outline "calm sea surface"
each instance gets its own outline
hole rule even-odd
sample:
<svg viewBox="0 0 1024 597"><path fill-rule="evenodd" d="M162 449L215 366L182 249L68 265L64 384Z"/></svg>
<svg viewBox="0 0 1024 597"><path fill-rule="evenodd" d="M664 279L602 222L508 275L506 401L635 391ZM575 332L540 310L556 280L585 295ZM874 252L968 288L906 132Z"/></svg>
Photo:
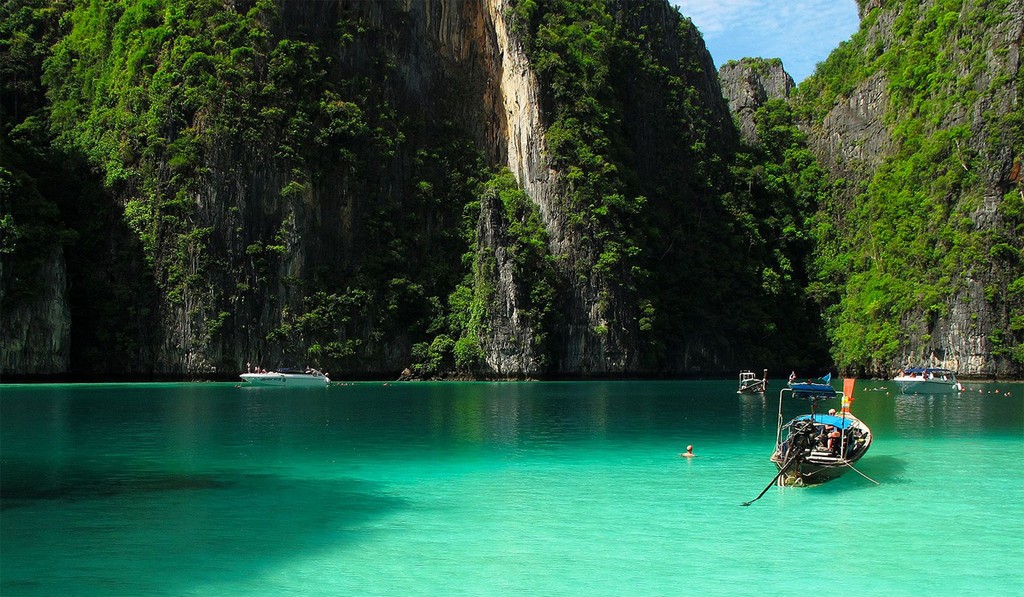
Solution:
<svg viewBox="0 0 1024 597"><path fill-rule="evenodd" d="M737 395L731 381L536 383L360 383L308 390L244 389L231 384L0 385L0 595L779 595L838 592L862 595L1007 595L1024 593L1024 385L969 383L963 395L900 397L885 382L858 381L852 411L873 428L876 442L857 467L880 486L855 473L814 488L770 488L762 499L745 508L777 472L767 459L774 443L779 381L767 398ZM695 446L696 459L679 458L687 443ZM806 410L794 403L785 409L786 419Z"/></svg>

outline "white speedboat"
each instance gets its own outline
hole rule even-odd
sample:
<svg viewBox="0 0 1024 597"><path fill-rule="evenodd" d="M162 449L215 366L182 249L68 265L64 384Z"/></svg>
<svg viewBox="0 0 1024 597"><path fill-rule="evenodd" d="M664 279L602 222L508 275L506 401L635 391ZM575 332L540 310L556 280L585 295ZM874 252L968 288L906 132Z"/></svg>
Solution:
<svg viewBox="0 0 1024 597"><path fill-rule="evenodd" d="M273 372L245 373L239 376L246 382L254 386L289 387L323 387L331 382L325 373L315 370L304 371L293 369L280 369Z"/></svg>
<svg viewBox="0 0 1024 597"><path fill-rule="evenodd" d="M900 387L902 394L929 394L956 393L962 391L962 386L956 378L955 373L951 370L942 368L920 367L906 369L893 379Z"/></svg>

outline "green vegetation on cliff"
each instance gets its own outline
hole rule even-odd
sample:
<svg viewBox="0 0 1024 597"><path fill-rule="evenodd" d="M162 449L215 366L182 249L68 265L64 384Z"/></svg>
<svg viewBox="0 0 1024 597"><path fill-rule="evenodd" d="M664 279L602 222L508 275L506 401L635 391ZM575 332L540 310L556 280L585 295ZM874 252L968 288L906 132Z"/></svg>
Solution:
<svg viewBox="0 0 1024 597"><path fill-rule="evenodd" d="M39 293L38 285L48 282L34 273L41 269L49 258L52 248L72 243L76 234L60 219L60 204L75 201L76 190L63 190L54 183L61 178L65 156L51 150L46 126L45 99L39 82L42 65L54 36L52 25L57 18L57 10L42 2L17 6L7 2L0 11L0 76L3 86L0 107L0 238L0 255L4 256L5 301L13 301L12 305Z"/></svg>
<svg viewBox="0 0 1024 597"><path fill-rule="evenodd" d="M547 92L542 107L550 122L546 140L555 165L567 172L567 209L581 227L594 231L592 261L581 265L610 280L610 290L635 307L633 326L648 347L645 366L683 370L700 363L754 360L770 365L814 362L823 352L803 295L803 260L809 246L798 231L803 225L799 210L813 203L793 189L785 160L808 159L808 155L788 158L749 153L737 155L738 143L710 84L702 41L691 21L667 14L659 1L624 3L566 0L554 2L516 2L514 20Z"/></svg>
<svg viewBox="0 0 1024 597"><path fill-rule="evenodd" d="M507 15L538 79L547 164L557 175L556 218L563 237L553 241L537 206L502 167L496 107L472 104L495 90L474 45L458 58L422 51L431 44L404 29L421 8L383 2L377 14L361 3L191 0L103 0L75 3L37 1L3 4L0 250L5 300L32 300L35 269L55 250L63 252L71 284L72 370L102 370L106 360L138 372L233 372L241 363L310 364L351 373L412 370L420 376L481 373L503 349L528 351L536 372L579 373L558 370L585 320L608 358L628 353L623 371L666 374L761 364L770 367L823 365L827 341L840 368L879 371L930 339L955 311L978 297L986 304L988 340L994 356L1024 364L1024 277L1020 273L1024 220L1019 169L1024 120L1009 98L1022 98L1021 77L992 68L1007 56L991 35L1011 14L1007 1L886 1L892 34L881 33L878 10L799 88L792 104L772 100L756 113L758 147L742 147L728 118L698 31L663 0L517 0ZM879 165L851 165L851 178L833 183L813 158L795 121L820 125L834 107L872 76L885 81L890 150Z"/></svg>
<svg viewBox="0 0 1024 597"><path fill-rule="evenodd" d="M446 314L446 298L466 272L458 257L467 250L465 229L475 224L475 215L464 212L486 172L478 152L449 120L401 111L397 95L384 84L397 67L385 51L356 68L342 68L335 45L356 46L398 34L374 29L338 6L337 21L327 25L327 39L305 29L291 33L275 1L248 2L228 7L214 1L156 0L133 2L97 2L55 6L48 32L55 38L40 79L50 102L38 122L48 120L60 152L83 154L103 177L108 194L103 202L124 201L123 222L106 222L107 227L127 226L136 238L161 299L148 306L158 311L148 318L154 328L173 330L187 370L236 369L240 360L328 364L356 371L376 367L383 354L425 337ZM166 354L121 361L144 372L173 366ZM10 38L16 41L30 26L13 23ZM77 328L86 311L72 312ZM98 307L112 299L92 296Z"/></svg>
<svg viewBox="0 0 1024 597"><path fill-rule="evenodd" d="M881 76L886 86L886 128L892 147L873 171L853 174L860 180L827 206L816 228L819 245L816 270L835 360L842 368L876 372L900 366L899 358L915 349L919 359L930 357L942 343L932 341L940 321L948 321L957 302L968 304L970 295L981 293L995 320L979 323L976 312L968 327L991 326L991 355L1024 365L1024 301L1021 251L1024 229L1020 178L1009 176L1012 158L1019 164L1024 141L1023 110L1012 102L1024 97L1020 74L1000 70L1009 49L997 34L1014 16L1008 1L974 2L969 0L889 1L867 15L858 33L839 47L797 91L794 101L796 111L820 126L823 115L869 77ZM878 31L883 12L895 16L889 35Z"/></svg>
<svg viewBox="0 0 1024 597"><path fill-rule="evenodd" d="M82 375L114 366L131 371L152 361L152 348L159 343L160 333L150 318L157 298L148 269L139 255L137 242L122 224L119 207L113 204L85 159L75 150L54 146L49 124L48 105L42 80L45 61L65 30L61 27L69 4L47 0L35 0L0 4L0 234L0 314L24 314L39 310L38 298L52 294L64 297L72 318L69 338L61 338L50 329L39 329L44 319L63 316L43 308L27 340L45 343L49 350L63 350ZM5 347L32 349L6 335L25 322L2 320ZM63 322L50 319L47 323L56 326Z"/></svg>
<svg viewBox="0 0 1024 597"><path fill-rule="evenodd" d="M126 302L142 329L121 339L76 337L77 345L106 345L138 371L230 371L246 360L313 364L357 373L410 364L422 375L481 368L484 342L495 327L496 255L479 241L482 208L500 210L501 242L512 257L519 318L532 330L536 364L556 370L566 344L567 296L595 293L599 336L616 334L637 357L630 370L667 373L721 367L752 359L768 364L812 361L821 350L798 331L815 327L802 299L804 239L799 213L808 202L790 164L800 156L740 154L697 30L663 2L588 0L514 3L512 18L540 81L550 160L565 184L559 207L580 242L568 266L549 253L547 232L534 205L505 172L495 171L461 119L465 80L418 77L406 33L368 22L358 8L339 3L218 2L211 0L114 0L38 6L32 21L11 21L5 35L14 43L42 22L51 39L36 50L37 129L54 137L54 151L83 156L102 179L106 190L75 209L100 214L95 221L125 234L104 270L140 281L132 296L93 294L72 310L75 322L97 308L110 317ZM49 231L80 230L70 209L46 227ZM103 356L81 354L72 368L98 365ZM405 8L384 2L382 8L400 22ZM401 86L405 76L429 87L415 92Z"/></svg>

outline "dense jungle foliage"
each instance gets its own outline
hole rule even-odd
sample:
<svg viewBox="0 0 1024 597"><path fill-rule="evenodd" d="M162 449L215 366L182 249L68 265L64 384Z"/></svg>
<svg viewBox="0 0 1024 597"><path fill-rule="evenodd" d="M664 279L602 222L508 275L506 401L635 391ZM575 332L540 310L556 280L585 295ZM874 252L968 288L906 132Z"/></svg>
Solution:
<svg viewBox="0 0 1024 597"><path fill-rule="evenodd" d="M862 182L852 183L827 204L814 226L817 243L813 292L822 302L834 360L841 368L883 372L913 345L929 346L938 321L950 315L950 305L963 297L977 280L985 280L984 300L1009 323L1008 329L997 325L989 337L993 355L1024 364L1024 280L1021 250L1024 245L1024 212L1021 179L990 171L1006 159L1000 152L1011 149L1018 170L1024 141L1024 110L1019 106L1006 112L998 107L1015 85L1016 98L1024 97L1024 78L1003 72L992 75L988 63L992 52L1002 61L1010 49L993 35L997 27L1015 17L1008 1L939 0L927 3L889 0L883 9L896 12L891 39L874 34L881 9L867 14L859 32L833 52L797 90L793 102L796 113L814 123L865 79L883 73L888 91L887 126L894 149L874 171L864 173ZM987 199L982 195L993 177L1002 196L991 200L998 215L993 226L976 221ZM962 116L980 114L980 122Z"/></svg>
<svg viewBox="0 0 1024 597"><path fill-rule="evenodd" d="M689 19L681 19L667 32L641 16L661 3L633 2L619 14L610 13L608 1L516 2L513 20L546 92L541 108L550 121L547 140L555 166L567 173L566 208L595 241L594 261L585 265L615 280L613 288L639 307L638 332L649 347L647 366L657 369L697 345L710 352L766 363L810 364L823 355L818 328L804 296L804 261L809 252L802 211L817 204L817 192L798 180L811 155L789 156L791 137L779 138L788 145L768 153L751 149L741 152L732 126L717 119L716 104L701 92L702 81L707 81L699 34ZM676 40L672 47L658 44L666 40Z"/></svg>
<svg viewBox="0 0 1024 597"><path fill-rule="evenodd" d="M734 142L722 136L700 93L699 35L688 20L669 32L634 26L648 3L635 3L629 15L616 14L617 3L598 1L514 4L515 18L543 84L548 147L567 184L564 208L590 245L568 279L557 280L536 210L514 186L508 174L488 167L455 121L435 116L454 112L441 100L420 109L383 83L397 74L394 33L373 29L353 14L327 26L341 54L315 33L291 30L270 0L224 5L200 0L67 3L7 2L6 38L12 50L33 39L34 70L18 80L33 82L34 112L7 111L20 126L40 129L34 147L89 163L107 190L65 200L45 218L23 216L20 209L49 204L12 192L4 220L13 240L36 224L73 236L88 220L129 232L107 251L90 252L112 277L119 264L136 263L124 291L110 292L98 280L76 289L75 322L90 308L108 312L96 328L136 330L128 336L81 344L112 347L108 354L130 354L148 334L153 345L170 326L183 331L182 351L202 353L207 365L231 369L241 357L230 346L280 345L287 358L356 370L381 362L386 352L405 351L420 375L456 370L471 372L481 363L479 335L489 327L488 255L475 246L480 199L492 193L504 205L520 278L530 290L527 313L545 362L554 364L564 294L592 274L603 289L609 325L632 326L645 347L639 369L670 371L685 343L711 347L687 364L706 367L709 359L752 357L761 362L808 362L817 355L793 329L815 329L803 307L803 199L795 200L778 168L749 152L733 167ZM350 209L355 213L345 231L300 238L297 220ZM117 326L117 305L131 305L134 326ZM255 183L239 192L236 180L262 180L275 188L267 198ZM383 42L379 53L359 63L346 58ZM110 222L111 196L124 201L122 219ZM614 303L633 305L634 322L611 310ZM665 36L682 40L683 52L655 43ZM79 355L75 367L88 368L102 357ZM146 356L129 359L143 369Z"/></svg>
<svg viewBox="0 0 1024 597"><path fill-rule="evenodd" d="M265 1L238 3L232 10L217 2L161 1L82 3L64 10L59 37L41 75L49 101L49 122L59 149L84 153L114 196L126 198L122 217L141 244L141 252L161 297L159 325L186 328L183 350L203 352L208 365L235 371L239 359L261 359L261 346L277 347L262 354L288 362L330 364L355 371L376 361L395 339L410 344L443 328L448 296L465 274L466 229L475 226L474 192L487 173L478 154L450 122L407 113L382 82L398 67L385 52L357 68L344 68L313 31L287 35L276 3ZM354 15L327 26L342 48L386 37L388 32L369 30ZM333 221L316 234L302 236L303 220L351 217L343 234ZM246 355L231 354L241 344ZM238 192L238 180L251 182Z"/></svg>
<svg viewBox="0 0 1024 597"><path fill-rule="evenodd" d="M0 8L0 232L0 260L2 264L3 308L11 311L37 300L44 293L40 285L51 283L53 249L63 252L68 286L76 290L67 296L75 324L71 327L70 358L79 363L122 363L152 358L152 348L159 340L158 332L148 321L157 299L152 280L139 256L138 243L124 225L121 210L112 202L93 166L77 151L55 146L49 123L49 107L42 82L44 63L63 31L61 22L71 5L57 1L5 2Z"/></svg>
<svg viewBox="0 0 1024 597"><path fill-rule="evenodd" d="M347 4L296 3L289 16L274 0L95 0L88 2L6 0L0 8L0 249L6 301L31 301L40 279L33 275L53 246L65 249L70 288L73 373L110 371L110 361L136 372L158 371L168 352L185 355L179 372L234 371L248 359L273 359L354 373L375 373L405 362L416 376L480 374L495 313L495 254L479 242L481 215L494 209L523 294L520 306L545 373L560 374L568 297L586 287L598 291L599 335L616 327L638 349L634 372L667 374L750 366L809 369L834 362L844 369L881 370L906 348L909 334L925 339L974 271L987 266L985 298L1013 323L990 338L998 353L1024 364L1024 290L1019 251L1024 219L1017 182L999 202L1000 226L981 230L969 217L979 206L985 147L1022 147L1024 118L985 109L983 130L942 126L949 113L969 111L1009 82L983 78L986 40L951 35L1007 18L1006 1L989 2L985 10L964 10L967 0L901 4L895 41L870 38L871 18L798 88L794 102L771 101L757 112L758 146L742 146L721 105L709 98L701 38L690 20L649 18L665 8L662 0L517 0L508 16L540 81L549 160L565 184L560 206L579 241L571 261L553 255L537 207L481 146L460 105L479 91L443 74L414 93L401 86L416 54L401 30L371 25ZM831 180L812 155L797 122L817 121L861 80L881 69L889 77L891 128L898 150L862 184ZM392 22L405 18L399 3L383 3Z"/></svg>

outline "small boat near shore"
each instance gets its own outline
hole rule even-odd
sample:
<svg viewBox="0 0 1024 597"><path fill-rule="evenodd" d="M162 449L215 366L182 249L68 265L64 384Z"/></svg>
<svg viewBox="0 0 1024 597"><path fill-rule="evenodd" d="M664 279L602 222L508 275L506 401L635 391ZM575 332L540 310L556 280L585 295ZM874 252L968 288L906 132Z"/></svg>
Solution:
<svg viewBox="0 0 1024 597"><path fill-rule="evenodd" d="M955 373L951 369L927 367L913 367L899 372L893 379L899 386L902 394L937 394L962 392L963 387L957 379Z"/></svg>
<svg viewBox="0 0 1024 597"><path fill-rule="evenodd" d="M763 394L767 389L767 369L765 369L762 377L758 378L754 372L746 370L740 372L739 377L739 385L737 393L742 394Z"/></svg>
<svg viewBox="0 0 1024 597"><path fill-rule="evenodd" d="M866 453L872 442L872 433L869 427L850 412L851 397L835 390L825 378L825 383L806 382L800 383L790 382L788 386L780 390L778 423L776 447L770 459L776 466L779 472L777 479L780 484L801 486L821 483L843 476ZM810 413L800 415L783 424L783 402L787 396L810 401ZM841 411L837 414L833 408L826 414L815 413L819 400L841 398Z"/></svg>
<svg viewBox="0 0 1024 597"><path fill-rule="evenodd" d="M314 369L304 370L283 368L272 372L267 372L245 373L240 375L241 379L248 384L254 386L279 387L323 387L331 383L326 374Z"/></svg>

